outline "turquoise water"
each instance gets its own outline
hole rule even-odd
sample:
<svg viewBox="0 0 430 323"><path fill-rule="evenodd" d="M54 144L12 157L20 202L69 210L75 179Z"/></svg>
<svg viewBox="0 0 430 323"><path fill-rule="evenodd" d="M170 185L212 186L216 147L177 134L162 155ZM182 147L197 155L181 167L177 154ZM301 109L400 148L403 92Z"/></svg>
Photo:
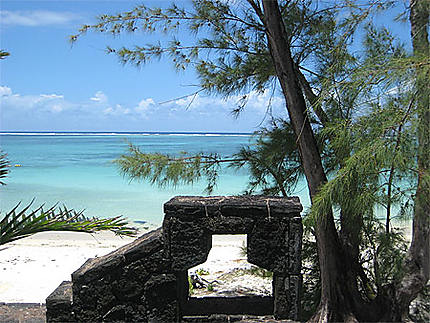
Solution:
<svg viewBox="0 0 430 323"><path fill-rule="evenodd" d="M57 203L78 210L84 210L87 216L108 217L122 215L132 220L146 221L155 224L160 224L163 217L162 205L175 195L204 195L205 182L200 182L190 186L179 186L175 188L161 189L144 182L131 182L120 175L118 169L112 162L127 150L128 142L138 145L144 152L156 152L174 154L183 151L190 153L209 152L217 153L223 156L230 156L242 146L252 144L252 135L240 134L132 134L60 133L52 134L28 133L14 134L0 134L0 148L8 154L11 165L20 164L22 167L13 167L6 181L7 185L0 188L0 211L5 212L21 201L24 206L34 198L34 207L44 203L47 207ZM229 195L240 194L246 187L248 176L247 169L236 170L227 168L223 171L218 185L212 195ZM308 203L303 183L297 188L303 204Z"/></svg>

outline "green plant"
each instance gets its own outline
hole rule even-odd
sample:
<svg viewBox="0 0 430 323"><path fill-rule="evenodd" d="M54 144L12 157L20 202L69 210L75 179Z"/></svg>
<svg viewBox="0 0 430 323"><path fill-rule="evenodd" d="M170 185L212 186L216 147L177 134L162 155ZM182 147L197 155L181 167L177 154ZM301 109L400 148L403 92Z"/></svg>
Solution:
<svg viewBox="0 0 430 323"><path fill-rule="evenodd" d="M201 269L198 269L195 271L197 275L201 275L199 276L205 275L209 275L209 271L203 268L199 268Z"/></svg>
<svg viewBox="0 0 430 323"><path fill-rule="evenodd" d="M8 156L0 151L0 185L5 185L5 184L1 179L5 178L9 172L9 167L7 157Z"/></svg>
<svg viewBox="0 0 430 323"><path fill-rule="evenodd" d="M212 283L209 283L207 286L207 290L211 292L214 291L214 287Z"/></svg>
<svg viewBox="0 0 430 323"><path fill-rule="evenodd" d="M19 204L14 208L3 216L0 221L0 245L24 238L36 233L47 231L74 231L91 233L108 230L113 232L118 235L131 236L137 235L137 229L127 226L127 222L120 216L106 219L90 218L85 217L82 212L54 206L45 211L42 206L29 212L32 202L24 208L18 211Z"/></svg>
<svg viewBox="0 0 430 323"><path fill-rule="evenodd" d="M250 268L245 270L246 273L256 276L264 278L272 278L273 276L273 272L266 270L266 269L254 266Z"/></svg>
<svg viewBox="0 0 430 323"><path fill-rule="evenodd" d="M243 257L247 257L247 247L245 243L246 242L242 242L242 245L240 247L240 255Z"/></svg>
<svg viewBox="0 0 430 323"><path fill-rule="evenodd" d="M106 219L90 218L84 216L82 210L80 212L62 207L53 206L45 210L42 206L30 211L33 201L20 210L20 202L11 210L4 215L0 213L0 245L24 238L36 233L47 231L70 231L91 233L108 230L113 232L118 235L127 236L136 236L137 229L129 226L126 220L121 216ZM7 177L9 164L5 154L0 151L0 179ZM0 181L1 186L6 184Z"/></svg>
<svg viewBox="0 0 430 323"><path fill-rule="evenodd" d="M189 295L192 295L194 292L194 287L192 283L192 280L190 276L188 276L189 293Z"/></svg>
<svg viewBox="0 0 430 323"><path fill-rule="evenodd" d="M277 90L280 84L289 116L285 134L279 137L290 145L277 141L278 136L268 136L254 149L244 149L238 159L198 155L177 158L145 155L133 148L118 161L122 171L132 179L146 179L155 184L193 183L193 179L208 177L208 192L215 186L220 162L226 162L249 167L251 174L248 193L261 188L263 193L285 195L299 177L305 175L313 206L307 221L311 232L317 239L311 238L307 247L310 258L318 257L307 273L314 283L308 290L319 298L307 307L314 313L310 321L405 321L410 302L428 281L429 229L430 161L429 54L429 0L410 0L410 7L401 15L410 17L413 55L390 34L391 25L377 29L373 25L377 14L393 5L396 1L338 1L324 5L320 1L246 0L242 6L231 6L224 1L206 0L193 2L193 6L182 8L176 3L167 8L149 8L142 5L122 14L101 16L96 24L83 26L72 40L89 30L104 33L172 31L172 41L133 47L108 48L108 53L116 53L122 62L140 65L165 55L169 56L177 70L194 67L199 76L201 89L211 94L242 96L235 113L243 109L251 91ZM391 227L394 206L403 204L404 199L414 200L413 238L407 256L403 259L404 250ZM385 208L385 231L369 225L377 207ZM194 44L176 38L179 27L188 28L196 36ZM358 50L356 38L364 32L363 46ZM264 145L272 140L276 150ZM376 285L377 297L370 291ZM388 271L379 270L387 265ZM408 181L410 188L403 188ZM368 259L373 255L379 259Z"/></svg>

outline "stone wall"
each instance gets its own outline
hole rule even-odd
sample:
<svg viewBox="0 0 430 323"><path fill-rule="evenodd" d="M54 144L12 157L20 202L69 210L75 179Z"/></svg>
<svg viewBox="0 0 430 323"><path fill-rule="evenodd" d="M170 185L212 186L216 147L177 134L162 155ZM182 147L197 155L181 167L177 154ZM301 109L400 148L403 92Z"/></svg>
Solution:
<svg viewBox="0 0 430 323"><path fill-rule="evenodd" d="M205 306L196 306L197 302L188 296L187 270L206 261L211 246L213 234L247 234L248 262L273 272L273 300L263 299L249 299L249 304L259 304L263 311L266 305L276 318L297 319L300 311L302 226L300 215L302 207L297 197L288 198L257 196L234 196L232 197L175 197L164 205L165 215L162 228L146 234L129 244L105 256L88 260L81 268L72 274L72 282L65 282L47 298L47 322L80 321L121 321L166 322L180 321L184 314L190 315L207 313L231 314L231 302L204 300ZM252 308L256 309L258 305L250 305L250 313ZM245 313L247 306L240 306Z"/></svg>

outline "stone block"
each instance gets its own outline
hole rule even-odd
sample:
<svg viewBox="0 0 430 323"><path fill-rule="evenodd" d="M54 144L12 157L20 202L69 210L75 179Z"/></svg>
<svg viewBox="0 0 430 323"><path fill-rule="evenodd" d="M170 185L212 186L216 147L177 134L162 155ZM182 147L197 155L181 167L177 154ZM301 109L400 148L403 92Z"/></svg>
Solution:
<svg viewBox="0 0 430 323"><path fill-rule="evenodd" d="M289 274L301 274L301 252L302 248L303 228L301 217L295 217L290 220L289 229L288 245L289 249L288 251L289 261L289 266L288 270Z"/></svg>
<svg viewBox="0 0 430 323"><path fill-rule="evenodd" d="M278 318L298 319L300 310L301 268L301 251L302 227L300 215L302 208L298 198L290 198L259 196L219 196L217 197L175 197L164 205L165 215L163 227L146 234L127 245L105 256L88 260L84 265L72 274L72 283L64 282L47 299L47 318L48 322L69 321L87 322L97 321L122 322L126 321L141 322L177 322L185 314L215 314L219 311L232 314L247 312L257 314L273 313ZM273 272L273 297L262 298L234 299L218 298L198 300L189 297L187 269L205 262L212 245L212 234L248 234L248 261Z"/></svg>
<svg viewBox="0 0 430 323"><path fill-rule="evenodd" d="M165 217L168 218L172 217L193 219L219 214L225 217L233 216L246 217L275 217L279 216L284 217L289 214L300 214L303 208L298 197L287 197L246 195L244 196L216 196L210 197L188 196L178 196L173 198L164 204Z"/></svg>
<svg viewBox="0 0 430 323"><path fill-rule="evenodd" d="M212 246L212 240L211 235L206 228L202 225L201 221L184 221L181 219L172 218L164 222L169 237L168 240L168 244L166 247L169 259L171 259L171 269L174 271L183 271L205 262Z"/></svg>
<svg viewBox="0 0 430 323"><path fill-rule="evenodd" d="M87 260L87 262L72 274L72 279L73 283L85 284L101 277L109 276L115 273L117 269L121 268L127 264L149 256L155 253L155 252L163 249L162 233L162 229L160 228L144 235L133 242L122 247L104 256Z"/></svg>
<svg viewBox="0 0 430 323"><path fill-rule="evenodd" d="M246 234L252 231L253 226L255 221L253 219L246 217L241 217L231 216L227 217L219 216L213 216L207 217L203 220L203 226L206 227L211 234Z"/></svg>
<svg viewBox="0 0 430 323"><path fill-rule="evenodd" d="M146 283L144 287L144 293L142 299L142 301L147 309L147 317L149 322L174 322L179 321L179 303L177 285L178 287L176 276L173 274L161 274L152 276Z"/></svg>
<svg viewBox="0 0 430 323"><path fill-rule="evenodd" d="M46 298L46 307L47 309L46 314L46 318L47 322L69 322L74 321L72 310L72 283L69 281L64 281Z"/></svg>
<svg viewBox="0 0 430 323"><path fill-rule="evenodd" d="M265 218L256 222L253 229L247 236L247 253L249 262L263 268L273 272L287 272L288 268L288 223L275 218Z"/></svg>
<svg viewBox="0 0 430 323"><path fill-rule="evenodd" d="M73 287L73 310L78 321L94 321L109 320L136 321L147 320L148 308L141 305L141 300L145 293L145 287L148 281L155 275L170 271L170 261L165 258L162 229L158 229L144 235L135 241L105 256L89 260L72 275Z"/></svg>
<svg viewBox="0 0 430 323"><path fill-rule="evenodd" d="M275 319L284 319L286 318L294 320L299 320L300 314L300 300L302 284L302 275L282 275L274 274L273 279L274 312Z"/></svg>

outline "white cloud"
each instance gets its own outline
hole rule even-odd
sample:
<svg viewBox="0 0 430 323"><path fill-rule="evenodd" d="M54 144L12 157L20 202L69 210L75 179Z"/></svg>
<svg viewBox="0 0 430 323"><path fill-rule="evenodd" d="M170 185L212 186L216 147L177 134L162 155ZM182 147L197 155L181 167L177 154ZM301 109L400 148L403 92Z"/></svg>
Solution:
<svg viewBox="0 0 430 323"><path fill-rule="evenodd" d="M108 96L101 91L96 92L93 96L81 101L69 101L63 95L54 93L33 95L17 94L10 88L6 86L0 86L0 99L2 119L2 125L15 130L29 130L35 128L46 130L56 127L64 129L79 129L83 127L88 130L95 130L120 129L124 130L173 131L236 131L247 129L254 129L264 120L266 110L270 100L276 117L285 112L285 106L282 98L276 96L271 99L271 91L261 93L249 92L247 105L238 121L232 118L230 112L236 107L241 96L237 96L226 99L208 96L197 95L189 107L192 98L178 100L160 105L152 98L143 98L136 104L123 105L109 102ZM238 123L245 125L241 128L236 127Z"/></svg>
<svg viewBox="0 0 430 323"><path fill-rule="evenodd" d="M0 86L0 97L7 96L13 95L12 94L12 92L11 88L4 86Z"/></svg>
<svg viewBox="0 0 430 323"><path fill-rule="evenodd" d="M268 108L272 107L273 108L285 108L284 103L284 99L278 96L274 95L272 97L272 91L266 89L263 93L259 93L255 91L250 92L247 98L247 106L262 113L266 112ZM239 101L240 97L236 97L236 100Z"/></svg>
<svg viewBox="0 0 430 323"><path fill-rule="evenodd" d="M149 99L145 99L141 100L136 108L137 111L146 111L151 107L155 106L155 103L153 99L151 98L147 98Z"/></svg>
<svg viewBox="0 0 430 323"><path fill-rule="evenodd" d="M55 113L59 113L59 112L63 111L64 108L59 104L57 104L52 106L51 107L51 111Z"/></svg>
<svg viewBox="0 0 430 323"><path fill-rule="evenodd" d="M40 10L18 11L14 11L2 10L0 13L0 19L3 25L28 26L62 25L69 23L76 20L80 18L79 16L73 13L67 12Z"/></svg>
<svg viewBox="0 0 430 323"><path fill-rule="evenodd" d="M73 107L73 104L65 100L63 95L53 94L26 95L14 94L11 88L4 86L0 86L0 97L2 97L1 104L3 110L13 111L17 112L21 111L43 111L59 113L66 109L69 109Z"/></svg>
<svg viewBox="0 0 430 323"><path fill-rule="evenodd" d="M126 108L119 104L118 105L117 103L115 107L109 107L103 110L103 113L106 115L118 116L121 115L127 115L131 113L131 110L128 108Z"/></svg>
<svg viewBox="0 0 430 323"><path fill-rule="evenodd" d="M194 97L192 96L174 101L175 105L181 108L198 111L212 109L222 109L225 111L231 111L237 107L242 101L243 95L235 95L225 99L221 99L216 97L202 96L198 94ZM276 109L284 109L284 100L280 97L272 94L271 90L266 90L262 93L255 91L253 91L247 94L245 109L251 110L255 113L262 115L266 113L267 109L271 108Z"/></svg>
<svg viewBox="0 0 430 323"><path fill-rule="evenodd" d="M134 112L138 114L141 118L147 119L149 115L157 111L158 107L152 98L146 98L148 99L143 99L139 102L138 106L134 108Z"/></svg>
<svg viewBox="0 0 430 323"><path fill-rule="evenodd" d="M108 97L101 91L97 91L94 96L89 99L92 101L97 102L101 104L106 103L107 103L108 99Z"/></svg>
<svg viewBox="0 0 430 323"><path fill-rule="evenodd" d="M51 94L42 94L39 96L43 99L51 100L54 99L64 99L64 96L63 95Z"/></svg>

